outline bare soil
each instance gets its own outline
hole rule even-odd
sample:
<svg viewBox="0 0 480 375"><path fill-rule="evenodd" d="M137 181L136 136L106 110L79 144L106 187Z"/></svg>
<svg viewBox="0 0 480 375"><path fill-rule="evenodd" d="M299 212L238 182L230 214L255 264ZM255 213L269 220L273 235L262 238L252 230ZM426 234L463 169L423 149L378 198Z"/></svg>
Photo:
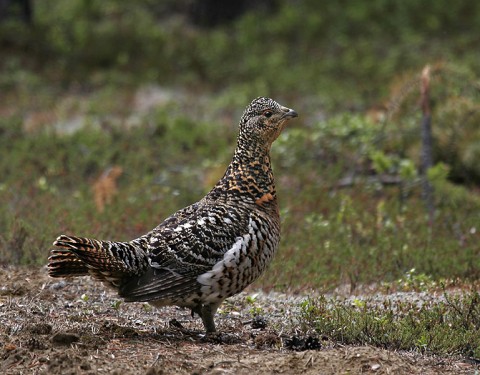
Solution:
<svg viewBox="0 0 480 375"><path fill-rule="evenodd" d="M257 292L250 290L224 303L216 318L219 334L206 337L199 318L192 318L189 311L173 307L156 310L147 305L120 303L115 294L89 278L66 280L50 279L43 268L0 268L0 374L226 374L351 374L364 373L387 374L477 374L480 368L465 359L454 357L447 358L427 356L416 353L398 352L365 346L345 346L315 337L303 337L295 330L299 302L306 297L285 294ZM252 318L252 312L261 313L262 318Z"/></svg>

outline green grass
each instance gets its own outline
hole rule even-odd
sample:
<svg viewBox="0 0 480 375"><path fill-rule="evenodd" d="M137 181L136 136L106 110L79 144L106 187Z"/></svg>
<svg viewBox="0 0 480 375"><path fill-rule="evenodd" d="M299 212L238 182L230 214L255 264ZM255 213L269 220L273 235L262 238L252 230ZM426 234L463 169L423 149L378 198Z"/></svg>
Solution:
<svg viewBox="0 0 480 375"><path fill-rule="evenodd" d="M274 146L273 157L281 205L283 236L280 250L271 268L258 285L279 287L311 287L329 289L346 282L353 287L379 281L394 281L412 268L435 279L450 278L477 279L480 275L477 226L480 201L476 194L450 184L441 173L436 188L437 211L434 225L430 226L420 195L420 186L415 172L404 180L404 185L388 187L367 179L372 150L383 151L376 142L384 131L361 116L345 115L312 125L288 129ZM129 240L151 229L174 211L199 199L211 188L226 167L234 147L235 130L215 123L196 124L192 118L164 109L146 114L139 120L150 125L127 128L115 119L101 127L88 125L72 134L62 134L46 129L25 135L17 117L4 121L0 145L7 156L0 161L0 172L2 176L0 223L7 230L2 236L1 248L2 262L45 264L50 242L58 235L65 232L107 239ZM96 212L91 185L104 170L115 165L123 168L114 202L102 213ZM352 173L353 167L360 179L354 185L341 188L337 186L340 179ZM393 175L402 175L401 159L389 156L387 162Z"/></svg>
<svg viewBox="0 0 480 375"><path fill-rule="evenodd" d="M454 4L446 0L436 2L408 0L398 4L385 1L376 3L351 1L340 3L322 3L306 0L298 1L282 0L275 11L248 12L234 22L211 29L195 28L181 17L174 17L176 10L188 8L183 1L177 7L171 2L157 4L144 0L132 4L114 0L98 2L45 0L35 5L35 23L30 29L12 20L0 24L0 40L6 52L0 64L0 85L18 90L18 83L28 80L37 87L46 82L55 82L63 87L97 87L108 83L135 85L139 82L153 82L214 90L233 90L237 96L284 95L294 98L300 95L317 95L321 109L367 108L388 96L390 79L410 71L418 71L426 64L444 61L462 65L478 76L478 43L480 6L473 0Z"/></svg>
<svg viewBox="0 0 480 375"><path fill-rule="evenodd" d="M396 350L414 350L422 353L442 355L455 354L480 359L480 296L476 290L455 295L444 294L443 300L416 300L411 297L401 298L396 300L386 296L381 300L372 298L348 300L344 300L322 297L306 300L300 304L300 326L304 333L315 333L324 339L344 344L369 345Z"/></svg>

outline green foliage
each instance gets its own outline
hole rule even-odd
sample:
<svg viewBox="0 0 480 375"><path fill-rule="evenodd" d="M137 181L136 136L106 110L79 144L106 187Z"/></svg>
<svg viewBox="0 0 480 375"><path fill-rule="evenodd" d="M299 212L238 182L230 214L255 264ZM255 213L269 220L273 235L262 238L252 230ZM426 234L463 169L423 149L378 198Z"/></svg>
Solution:
<svg viewBox="0 0 480 375"><path fill-rule="evenodd" d="M391 77L408 70L419 69L427 62L446 60L468 67L478 76L478 54L475 45L479 29L480 8L474 0L454 4L441 0L433 4L429 1L377 2L344 1L340 3L282 0L275 11L248 12L233 23L210 29L194 28L186 18L187 2L155 2L143 0L132 3L117 0L95 1L76 0L46 1L35 2L34 25L31 29L13 20L0 24L0 41L10 49L1 63L5 74L0 74L0 81L15 87L18 78L42 82L47 78L68 85L78 82L89 85L111 82L134 84L140 81L181 84L224 89L227 85L236 92L245 92L248 97L290 92L290 96L308 93L320 93L322 107L353 108L377 101L386 94ZM16 77L6 72L16 66ZM40 68L43 74L32 73ZM183 17L178 16L183 8Z"/></svg>
<svg viewBox="0 0 480 375"><path fill-rule="evenodd" d="M470 84L452 84L442 87L441 83L437 86L442 104L436 108L434 115L435 155L437 159L449 165L450 178L457 182L471 184L476 184L480 179L480 169L478 162L480 155L480 136L478 132L478 124L480 120L480 93L478 89L478 79L467 80ZM441 92L446 89L458 90L458 93L449 93Z"/></svg>
<svg viewBox="0 0 480 375"><path fill-rule="evenodd" d="M262 307L258 305L257 300L257 295L249 295L245 297L245 300L246 304L250 306L249 313L253 316L260 316L264 314L264 311Z"/></svg>
<svg viewBox="0 0 480 375"><path fill-rule="evenodd" d="M120 309L121 305L123 301L121 300L113 300L111 303L112 308L118 312Z"/></svg>
<svg viewBox="0 0 480 375"><path fill-rule="evenodd" d="M480 202L477 195L448 181L445 166L440 163L430 170L429 175L435 188L437 210L435 226L429 226L421 196L420 182L417 171L418 160L406 158L396 144L398 135L393 127L386 129L357 115L341 115L305 128L291 129L281 136L273 150L278 174L288 177L279 188L283 206L283 235L282 248L264 281L279 286L302 283L309 285L314 284L328 288L341 282L349 284L352 288L379 280L392 282L401 278L414 268L418 271L408 279L411 288L421 289L438 279L456 276L478 278L477 224ZM392 178L384 185L381 174L387 174Z"/></svg>
<svg viewBox="0 0 480 375"><path fill-rule="evenodd" d="M477 248L479 199L465 189L448 183L444 167L438 165L430 172L436 191L438 207L435 227L429 227L420 199L414 160L404 158L392 148L389 140L396 137L360 115L343 114L309 126L288 129L272 147L275 169L282 182L278 187L281 200L283 227L282 246L269 273L261 280L264 285L292 286L305 284L328 288L348 282L352 287L381 280L394 283L412 268L434 280L457 277L477 278L480 273ZM0 223L9 230L2 238L2 263L44 263L52 240L61 232L91 235L101 238L131 239L149 230L172 212L197 200L211 188L223 170L210 175L218 165L226 166L232 150L234 135L231 129L193 120L179 108L173 105L146 113L137 120L144 125L125 127L121 119L104 117L101 110L85 117L86 126L70 134L56 133L50 128L25 135L17 118L4 119L1 129L0 145L9 158L0 158L0 169L2 174ZM104 213L97 213L91 186L102 172L114 165L121 166L124 172L118 182L118 193L113 204ZM397 176L403 183L389 187L374 177L382 172ZM103 118L102 125L98 125L98 118Z"/></svg>
<svg viewBox="0 0 480 375"><path fill-rule="evenodd" d="M37 27L44 31L45 40L48 44L49 52L62 58L59 62L67 74L71 71L83 74L92 68L119 68L132 67L136 69L145 69L145 64L151 64L158 58L164 44L165 35L161 28L156 25L156 21L148 8L147 1L140 6L113 0L98 2L94 1L75 0L71 1L46 1L36 4Z"/></svg>
<svg viewBox="0 0 480 375"><path fill-rule="evenodd" d="M393 163L392 159L385 155L382 151L378 150L375 150L371 152L370 157L372 161L373 166L376 171L380 173L386 173L390 171L392 169Z"/></svg>
<svg viewBox="0 0 480 375"><path fill-rule="evenodd" d="M302 160L301 167L305 173L309 170L321 170L322 168L337 169L339 173L344 173L349 170L353 172L358 168L362 169L369 160L369 156L376 148L376 142L381 133L379 127L369 121L363 116L347 114L341 114L324 121L309 124L309 128L295 128L283 133L277 141L272 151L279 160L280 165L288 171L299 168L298 160ZM339 175L325 176L323 177L332 177L336 179L340 177Z"/></svg>
<svg viewBox="0 0 480 375"><path fill-rule="evenodd" d="M439 164L432 172L437 176L432 176L440 181L445 180L442 175L447 175L449 181L470 185L476 185L480 179L480 172L476 157L479 141L477 127L480 117L480 99L477 74L465 65L446 62L436 62L430 66L431 73L430 86L430 98L431 124L433 136L433 158L435 163ZM419 70L397 76L395 83L391 85L391 94L385 110L386 120L383 125L386 135L382 142L382 148L386 148L410 159L420 160L421 146L419 134L420 118L421 112L418 106L420 79ZM442 174L441 169L446 170Z"/></svg>
<svg viewBox="0 0 480 375"><path fill-rule="evenodd" d="M407 291L427 291L433 289L436 285L431 276L427 275L423 273L418 274L414 268L410 269L412 270L407 271L403 277L397 280L397 284L400 290Z"/></svg>
<svg viewBox="0 0 480 375"><path fill-rule="evenodd" d="M452 296L445 292L443 301L417 303L407 296L391 301L387 296L381 301L373 299L346 301L321 297L304 301L300 306L300 326L305 332L314 330L321 336L343 344L356 344L377 346L397 350L416 350L423 353L438 354L458 354L469 357L480 358L480 295L475 291Z"/></svg>

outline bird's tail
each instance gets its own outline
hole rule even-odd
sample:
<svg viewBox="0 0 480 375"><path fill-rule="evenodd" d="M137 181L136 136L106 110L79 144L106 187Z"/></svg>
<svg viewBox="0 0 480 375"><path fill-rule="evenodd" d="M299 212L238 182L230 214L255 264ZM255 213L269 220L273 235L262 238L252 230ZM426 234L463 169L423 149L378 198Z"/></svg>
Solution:
<svg viewBox="0 0 480 375"><path fill-rule="evenodd" d="M144 240L140 239L129 242L121 242L103 241L92 239L72 236L60 235L53 244L56 248L51 250L51 254L48 260L48 272L51 277L67 277L87 275L91 275L98 279L109 283L113 286L119 286L124 279L130 276L142 274L148 267L149 263L147 254L145 250L146 244Z"/></svg>

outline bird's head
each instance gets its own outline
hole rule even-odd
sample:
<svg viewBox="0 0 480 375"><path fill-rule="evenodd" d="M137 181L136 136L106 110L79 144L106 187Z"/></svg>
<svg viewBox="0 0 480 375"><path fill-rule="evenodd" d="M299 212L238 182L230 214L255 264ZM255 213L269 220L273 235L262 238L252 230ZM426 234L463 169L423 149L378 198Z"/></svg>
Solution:
<svg viewBox="0 0 480 375"><path fill-rule="evenodd" d="M258 97L251 102L246 108L240 121L240 137L244 142L248 142L257 145L262 145L269 148L285 127L288 121L299 115L293 110L283 106L269 98L262 97Z"/></svg>

